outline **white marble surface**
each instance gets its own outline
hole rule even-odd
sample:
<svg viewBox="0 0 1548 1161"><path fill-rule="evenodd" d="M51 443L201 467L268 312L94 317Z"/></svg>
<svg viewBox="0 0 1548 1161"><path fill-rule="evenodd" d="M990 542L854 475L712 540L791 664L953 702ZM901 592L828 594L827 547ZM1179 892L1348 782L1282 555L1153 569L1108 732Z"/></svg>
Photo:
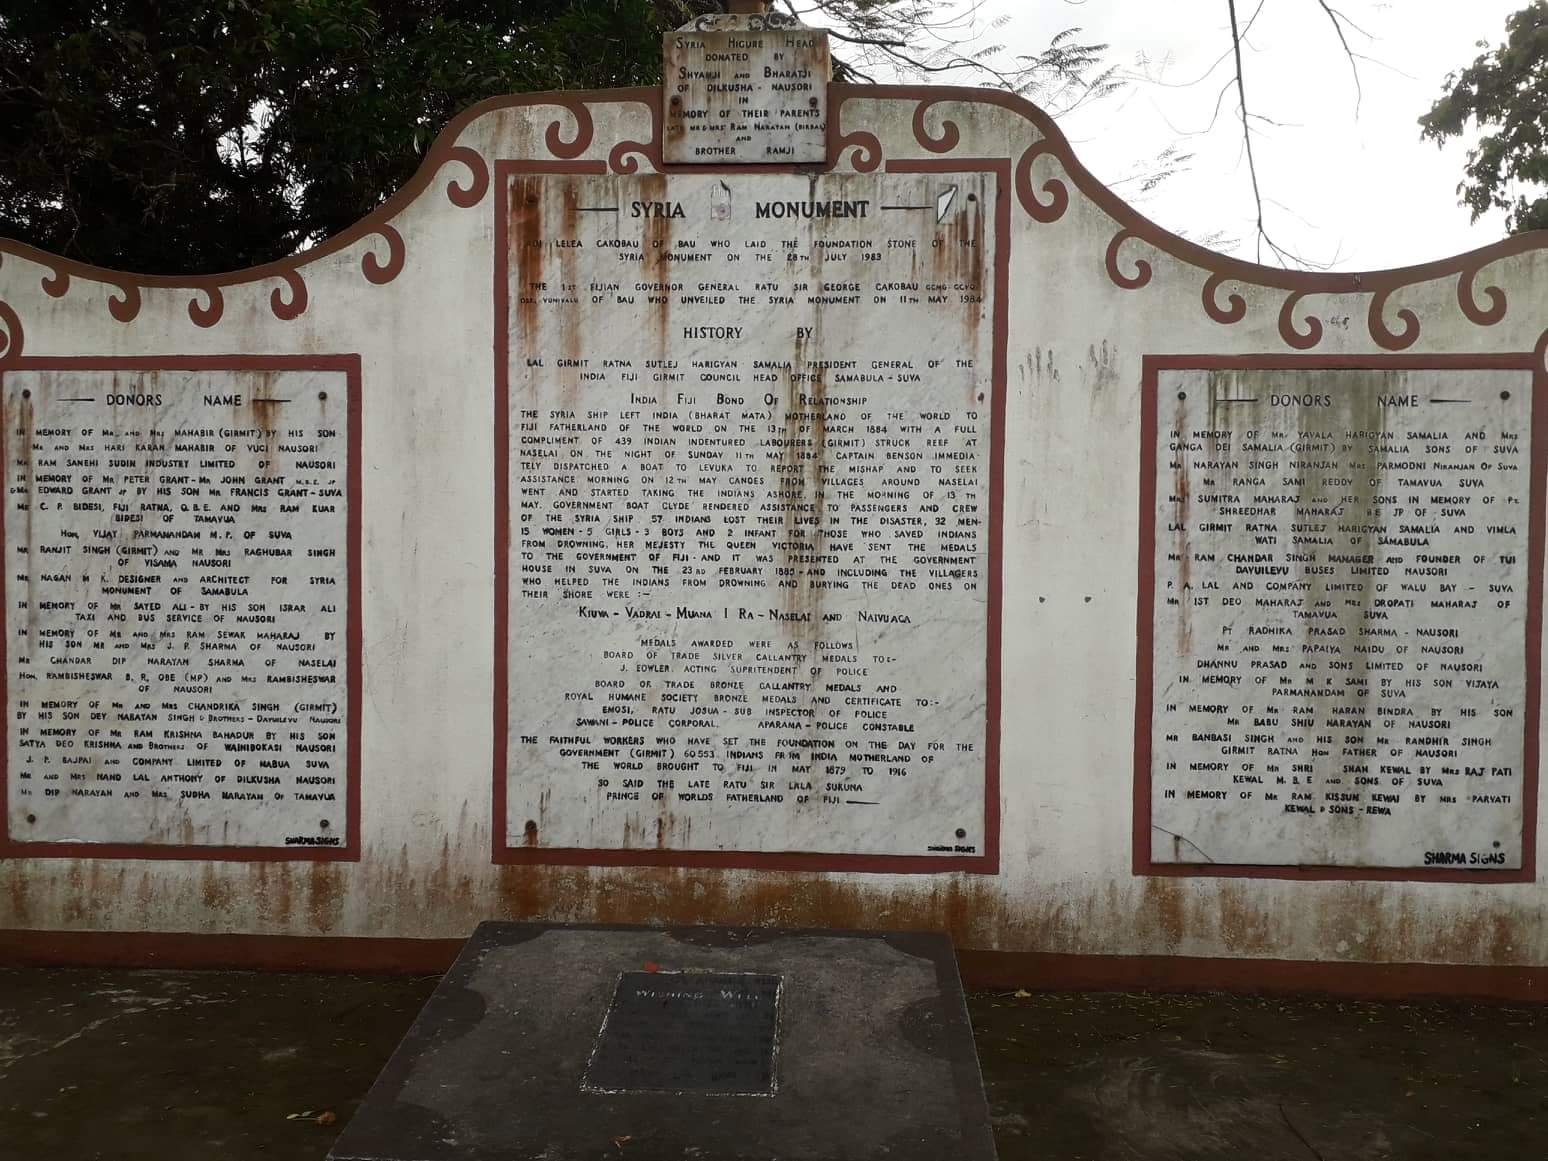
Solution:
<svg viewBox="0 0 1548 1161"><path fill-rule="evenodd" d="M1158 862L1418 868L1442 866L1506 869L1521 866L1532 388L1530 372L1499 370L1335 371L1166 371L1159 376L1156 463L1156 560L1151 853Z"/></svg>
<svg viewBox="0 0 1548 1161"><path fill-rule="evenodd" d="M975 176L682 177L645 181L621 177L517 182L511 292L511 534L508 842L574 848L934 855L983 854L992 332L992 178Z"/></svg>
<svg viewBox="0 0 1548 1161"><path fill-rule="evenodd" d="M347 386L341 373L309 371L9 371L4 377L6 662L10 835L17 841L240 847L335 846L347 841Z"/></svg>
<svg viewBox="0 0 1548 1161"><path fill-rule="evenodd" d="M664 74L666 120L664 138L664 160L674 164L783 163L820 163L827 158L827 85L832 71L827 32L803 27L764 28L761 18L725 17L701 31L690 28L666 34Z"/></svg>

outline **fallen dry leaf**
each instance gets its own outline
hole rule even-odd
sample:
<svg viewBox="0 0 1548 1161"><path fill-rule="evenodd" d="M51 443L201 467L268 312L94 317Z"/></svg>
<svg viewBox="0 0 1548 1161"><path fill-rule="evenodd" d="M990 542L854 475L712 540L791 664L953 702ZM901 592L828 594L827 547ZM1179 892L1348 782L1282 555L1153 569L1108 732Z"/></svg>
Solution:
<svg viewBox="0 0 1548 1161"><path fill-rule="evenodd" d="M331 1110L325 1110L320 1112L313 1110L306 1110L301 1112L288 1114L286 1119L290 1121L310 1121L319 1125L330 1125L336 1123L338 1116Z"/></svg>

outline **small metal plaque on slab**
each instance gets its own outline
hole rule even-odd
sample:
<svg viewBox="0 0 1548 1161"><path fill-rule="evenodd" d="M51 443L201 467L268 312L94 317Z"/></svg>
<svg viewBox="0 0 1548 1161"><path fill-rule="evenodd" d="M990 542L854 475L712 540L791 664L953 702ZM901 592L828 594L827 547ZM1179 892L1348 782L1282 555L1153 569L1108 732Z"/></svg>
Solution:
<svg viewBox="0 0 1548 1161"><path fill-rule="evenodd" d="M943 934L704 927L652 928L486 923L474 933L328 1155L332 1161L568 1161L620 1157L627 1161L858 1161L994 1161L995 1150L972 1036L951 943Z"/></svg>
<svg viewBox="0 0 1548 1161"><path fill-rule="evenodd" d="M611 1093L636 1092L768 1096L774 1095L780 976L736 973L634 971L620 976L582 1086L590 1092Z"/></svg>

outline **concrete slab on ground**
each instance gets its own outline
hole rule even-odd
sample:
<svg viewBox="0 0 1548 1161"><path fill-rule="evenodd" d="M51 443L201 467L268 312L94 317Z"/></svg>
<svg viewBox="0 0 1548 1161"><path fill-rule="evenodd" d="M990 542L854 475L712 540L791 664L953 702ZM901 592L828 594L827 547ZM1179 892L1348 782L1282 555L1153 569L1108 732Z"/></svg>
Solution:
<svg viewBox="0 0 1548 1161"><path fill-rule="evenodd" d="M994 1161L994 1147L973 1041L950 940L942 934L918 932L800 931L705 926L665 928L487 922L476 930L330 1154L332 1161L536 1161L622 1155L641 1161L839 1161L872 1156L898 1161Z"/></svg>

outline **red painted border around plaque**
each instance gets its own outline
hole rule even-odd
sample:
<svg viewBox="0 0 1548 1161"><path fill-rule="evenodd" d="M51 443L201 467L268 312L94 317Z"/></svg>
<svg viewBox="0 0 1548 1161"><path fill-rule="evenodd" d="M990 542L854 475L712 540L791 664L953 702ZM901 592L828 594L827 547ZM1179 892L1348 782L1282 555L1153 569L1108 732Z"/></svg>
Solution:
<svg viewBox="0 0 1548 1161"><path fill-rule="evenodd" d="M1305 880L1449 882L1485 884L1535 882L1543 612L1545 467L1548 463L1548 377L1539 354L1526 352L1497 354L1334 355L1150 355L1143 361L1139 513L1139 566L1134 756L1133 873L1141 876L1263 878ZM1532 373L1531 444L1527 551L1529 555L1525 653L1525 703L1522 709L1523 749L1522 790L1522 864L1519 869L1471 871L1461 868L1372 867L1156 863L1151 856L1155 520L1159 374L1171 370L1371 370L1414 370L1514 370Z"/></svg>
<svg viewBox="0 0 1548 1161"><path fill-rule="evenodd" d="M26 842L10 837L8 807L9 744L0 745L0 859L66 858L83 859L147 859L270 862L303 861L357 861L360 856L360 794L362 679L361 521L361 361L359 355L226 355L206 356L150 355L142 356L23 356L0 367L0 393L7 372L29 370L242 371L305 370L343 372L347 383L347 497L346 734L348 749L346 772L346 842L340 847L285 847L76 842ZM8 641L0 640L0 706L8 707ZM9 432L0 432L0 463L6 462L5 443ZM0 547L4 546L5 511L0 505ZM7 577L0 574L0 601L5 599Z"/></svg>
<svg viewBox="0 0 1548 1161"><path fill-rule="evenodd" d="M1510 964L1382 963L1161 955L1105 955L956 949L963 984L980 989L1081 992L1146 991L1173 993L1212 992L1412 999L1416 997L1469 998L1499 1002L1542 1003L1548 999L1548 967ZM410 974L440 974L450 966L465 944L462 938L409 938L0 929L0 965Z"/></svg>
<svg viewBox="0 0 1548 1161"><path fill-rule="evenodd" d="M893 160L884 166L885 173L989 173L995 175L994 256L991 389L992 393L989 504L990 539L986 623L986 698L983 853L969 856L889 855L843 853L510 846L507 837L510 631L509 618L510 551L509 214L510 177L520 174L607 176L610 167L603 161L496 161L493 167L495 190L494 270L495 476L495 602L493 726L492 861L496 864L588 866L650 866L887 873L998 873L1000 860L1001 640L1003 588L1004 454L1006 413L1012 163L1008 158ZM664 173L823 174L835 172L831 160L828 166L771 166L743 167L656 165ZM830 119L830 159L837 157L836 116ZM659 139L646 148L659 149Z"/></svg>

